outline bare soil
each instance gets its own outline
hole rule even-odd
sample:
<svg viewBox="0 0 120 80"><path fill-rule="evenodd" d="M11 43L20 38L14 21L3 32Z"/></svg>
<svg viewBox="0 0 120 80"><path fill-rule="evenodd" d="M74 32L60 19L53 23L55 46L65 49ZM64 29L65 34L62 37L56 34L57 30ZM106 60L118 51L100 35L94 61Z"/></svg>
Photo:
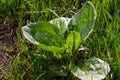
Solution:
<svg viewBox="0 0 120 80"><path fill-rule="evenodd" d="M13 39L15 38L12 38L16 35L13 33L15 33L13 28L8 27L8 25L6 25L0 24L0 79L4 80L8 80L7 75L6 77L6 72L10 71L9 70L9 68L10 58L9 58L11 54L15 53L16 47L16 46Z"/></svg>

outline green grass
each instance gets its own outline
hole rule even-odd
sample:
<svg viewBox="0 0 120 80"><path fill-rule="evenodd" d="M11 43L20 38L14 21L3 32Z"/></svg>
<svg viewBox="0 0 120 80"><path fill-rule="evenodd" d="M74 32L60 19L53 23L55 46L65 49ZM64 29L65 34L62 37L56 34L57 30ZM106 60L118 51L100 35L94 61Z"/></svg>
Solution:
<svg viewBox="0 0 120 80"><path fill-rule="evenodd" d="M60 80L72 80L77 79L70 74L67 76L62 76L64 77L57 76L57 74L51 71L48 66L50 66L51 65L53 61L60 64L63 62L57 61L59 62L53 60L55 60L52 55L50 56L51 53L45 52L41 50L37 47L36 46L31 44L24 39L21 35L21 27L27 24L27 20L29 22L33 22L41 20L48 21L52 19L58 17L51 11L47 9L49 9L53 10L56 14L60 16L70 17L74 14L71 12L77 12L77 10L74 10L73 7L78 7L79 5L79 0L52 0L4 0L0 0L0 24L4 24L3 23L6 17L6 21L9 27L13 27L17 28L16 31L16 36L13 41L17 44L18 48L18 52L14 55L11 56L10 71L5 75L8 76L10 80ZM112 80L119 80L120 78L120 28L119 26L120 22L120 1L118 0L91 0L95 6L97 13L97 17L94 31L90 36L88 40L83 44L89 48L89 50L87 56L88 58L94 56L95 56L108 62L110 66L111 70L110 74L107 76L106 80L110 80L112 74ZM44 57L40 55L44 54Z"/></svg>

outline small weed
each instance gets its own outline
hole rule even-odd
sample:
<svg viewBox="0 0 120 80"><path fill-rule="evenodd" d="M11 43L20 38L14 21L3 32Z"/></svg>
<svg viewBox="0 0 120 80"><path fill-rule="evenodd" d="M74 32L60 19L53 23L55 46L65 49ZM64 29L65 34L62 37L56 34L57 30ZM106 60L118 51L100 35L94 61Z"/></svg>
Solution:
<svg viewBox="0 0 120 80"><path fill-rule="evenodd" d="M10 80L54 80L52 79L59 80L76 80L79 78L73 77L73 74L71 74L71 71L66 69L68 65L69 61L67 61L64 57L60 59L61 55L59 55L60 60L56 58L57 55L54 53L46 51L41 49L37 46L32 44L24 38L22 33L21 32L21 27L32 22L45 21L47 22L57 17L56 15L59 15L59 17L72 17L75 14L79 12L78 7L80 6L79 4L80 0L54 0L56 1L50 0L38 0L40 1L34 0L0 0L0 28L1 28L1 25L6 25L10 28L15 28L16 32L14 39L11 37L14 41L14 45L15 43L17 46L17 50L12 47L7 47L0 43L0 50L3 50L12 53L9 67L10 67L10 71L6 73L5 71L6 76L8 76ZM120 39L119 27L120 21L120 1L118 0L90 0L94 5L97 13L96 23L95 24L94 30L85 41L81 43L83 47L85 47L84 46L88 48L87 53L84 60L88 59L89 59L94 56L108 62L110 66L111 70L109 74L107 76L105 80L119 80L120 78L120 58L119 60L120 45L119 47ZM76 64L79 65L79 61L85 62L82 60L77 60L81 58L81 54L77 54ZM69 33L67 32L63 34L65 35L65 44ZM57 45L59 44L55 44L59 47L63 44ZM65 32L61 28L61 32ZM61 73L63 69L64 73ZM0 33L1 32L3 31L0 29ZM84 1L88 1L89 0L84 0ZM66 77L66 73L67 71L67 75ZM60 67L60 69L57 68ZM77 57L80 56L79 58ZM61 70L60 72L58 71Z"/></svg>

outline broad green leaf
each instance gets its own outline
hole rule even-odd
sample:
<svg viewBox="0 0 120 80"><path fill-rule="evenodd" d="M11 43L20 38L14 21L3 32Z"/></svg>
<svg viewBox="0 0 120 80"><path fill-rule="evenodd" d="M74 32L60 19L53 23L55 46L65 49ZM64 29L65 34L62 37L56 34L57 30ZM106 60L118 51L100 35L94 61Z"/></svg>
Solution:
<svg viewBox="0 0 120 80"><path fill-rule="evenodd" d="M67 53L71 56L72 56L72 52L73 53L77 50L79 46L81 41L80 36L81 35L77 32L73 32L69 34L66 40L65 49L66 47L66 53Z"/></svg>
<svg viewBox="0 0 120 80"><path fill-rule="evenodd" d="M110 72L110 68L108 63L98 58L92 57L94 58L91 58L85 62L82 66L79 67L75 65L72 65L70 69L71 71L74 75L75 76L81 79L82 80L100 80L104 79L109 72Z"/></svg>
<svg viewBox="0 0 120 80"><path fill-rule="evenodd" d="M69 55L67 56L72 56L72 53L74 45L74 37L73 33L70 33L66 39L66 45L65 43L66 53Z"/></svg>
<svg viewBox="0 0 120 80"><path fill-rule="evenodd" d="M78 32L74 32L74 50L77 50L78 49L81 42L81 38L79 33Z"/></svg>
<svg viewBox="0 0 120 80"><path fill-rule="evenodd" d="M96 16L96 12L94 6L91 2L87 1L89 2L86 2L80 11L72 17L68 26L69 31L76 31L80 33L82 41L83 40L85 40L93 30L93 29L95 22Z"/></svg>
<svg viewBox="0 0 120 80"><path fill-rule="evenodd" d="M38 46L43 49L49 51L61 53L64 53L65 49L64 47L60 47L52 46L47 46L43 44L39 44Z"/></svg>
<svg viewBox="0 0 120 80"><path fill-rule="evenodd" d="M61 17L54 19L49 22L55 25L57 25L58 29L59 29L60 33L64 33L67 29L68 31L68 25L70 21L70 18Z"/></svg>
<svg viewBox="0 0 120 80"><path fill-rule="evenodd" d="M65 42L64 43L64 39L63 35L58 33L59 31L57 27L57 26L54 25L50 23L42 21L34 23L32 23L27 25L23 27L22 28L23 35L24 35L26 39L27 39L31 42L35 44L37 44L41 47L40 48L50 51L52 51L55 52L53 51L58 52L64 52L64 49L62 48Z"/></svg>

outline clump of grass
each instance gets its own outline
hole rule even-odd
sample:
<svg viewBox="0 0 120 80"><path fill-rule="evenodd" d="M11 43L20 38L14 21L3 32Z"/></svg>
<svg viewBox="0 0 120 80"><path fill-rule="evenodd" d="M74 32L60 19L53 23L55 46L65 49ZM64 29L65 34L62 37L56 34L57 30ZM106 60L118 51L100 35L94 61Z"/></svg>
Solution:
<svg viewBox="0 0 120 80"><path fill-rule="evenodd" d="M120 12L118 8L119 8L119 5L118 5L120 2L119 0L109 0L100 2L95 0L92 1L96 3L95 5L96 5L97 15L96 28L94 33L92 34L90 39L87 40L91 41L86 44L90 47L90 52L92 53L88 56L92 56L95 55L99 57L104 60L108 61L110 65L111 69L111 73L112 77L111 78L110 74L107 80L114 79L120 79L120 73L119 68L120 70L119 62L120 64L119 60L120 62L119 55L120 57L119 52L120 52L119 47L119 38L120 40L119 34L120 36L119 29L120 29L119 26L120 20L119 22Z"/></svg>

